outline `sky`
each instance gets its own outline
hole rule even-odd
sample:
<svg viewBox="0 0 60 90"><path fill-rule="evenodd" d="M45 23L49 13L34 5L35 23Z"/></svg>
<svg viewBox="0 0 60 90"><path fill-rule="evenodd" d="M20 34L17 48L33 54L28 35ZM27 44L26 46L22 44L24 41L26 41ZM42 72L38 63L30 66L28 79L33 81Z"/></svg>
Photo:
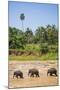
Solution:
<svg viewBox="0 0 60 90"><path fill-rule="evenodd" d="M20 14L23 13L24 13L25 17L25 20L23 21L24 27L24 31L25 31L27 27L28 27L33 30L33 32L40 26L45 26L49 24L51 25L54 24L57 26L59 25L57 25L58 15L58 5L56 4L50 4L36 3L21 2L11 1L9 1L8 4L8 14L9 22L9 26L19 28L17 29L22 29L22 23L20 19Z"/></svg>

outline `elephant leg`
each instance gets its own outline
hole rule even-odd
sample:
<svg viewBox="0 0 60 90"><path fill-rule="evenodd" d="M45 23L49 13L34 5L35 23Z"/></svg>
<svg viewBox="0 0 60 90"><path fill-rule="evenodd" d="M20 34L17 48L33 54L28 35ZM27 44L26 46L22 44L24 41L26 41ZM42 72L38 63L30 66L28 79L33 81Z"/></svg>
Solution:
<svg viewBox="0 0 60 90"><path fill-rule="evenodd" d="M39 77L39 73L37 76Z"/></svg>
<svg viewBox="0 0 60 90"><path fill-rule="evenodd" d="M23 78L23 75L21 75L20 78Z"/></svg>
<svg viewBox="0 0 60 90"><path fill-rule="evenodd" d="M18 75L16 75L17 80L18 79Z"/></svg>
<svg viewBox="0 0 60 90"><path fill-rule="evenodd" d="M38 73L36 76L37 77L39 77Z"/></svg>
<svg viewBox="0 0 60 90"><path fill-rule="evenodd" d="M31 73L31 77L34 77L34 75L35 74Z"/></svg>
<svg viewBox="0 0 60 90"><path fill-rule="evenodd" d="M54 74L57 76L57 73Z"/></svg>
<svg viewBox="0 0 60 90"><path fill-rule="evenodd" d="M32 72L31 76L34 77L34 74Z"/></svg>
<svg viewBox="0 0 60 90"><path fill-rule="evenodd" d="M52 73L50 73L50 76L52 76Z"/></svg>
<svg viewBox="0 0 60 90"><path fill-rule="evenodd" d="M38 74L34 74L36 75L37 78L38 76Z"/></svg>
<svg viewBox="0 0 60 90"><path fill-rule="evenodd" d="M47 71L47 77L49 73Z"/></svg>

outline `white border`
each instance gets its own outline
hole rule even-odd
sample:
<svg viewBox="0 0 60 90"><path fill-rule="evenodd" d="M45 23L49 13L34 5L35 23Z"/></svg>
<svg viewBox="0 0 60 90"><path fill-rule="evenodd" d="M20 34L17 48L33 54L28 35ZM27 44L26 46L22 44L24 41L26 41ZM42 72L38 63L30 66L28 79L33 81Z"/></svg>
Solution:
<svg viewBox="0 0 60 90"><path fill-rule="evenodd" d="M60 3L59 0L7 0L10 1L20 1L29 2L33 2L44 3L52 3L59 4Z"/></svg>
<svg viewBox="0 0 60 90"><path fill-rule="evenodd" d="M0 90L3 90L1 89L6 90L7 89L8 83L8 0L0 0ZM59 3L60 0L19 0L18 1L23 1L26 2L24 1L30 2L34 2L47 3L55 3L56 5L56 3L59 4L60 4L60 1ZM35 89L39 90L41 88L42 90L46 90L44 89L48 90L49 88L49 90L53 89L51 90L56 89L54 90L59 89L60 89L60 86L55 86L57 87L41 87L39 88L40 87L34 88L27 88L27 89L28 90L29 89L33 90L31 89L37 90ZM59 32L59 39L60 37L60 30ZM59 48L60 46L60 39L59 41ZM60 14L60 10L59 11L59 16ZM13 0L14 1L16 1L17 1L18 0L16 0ZM59 21L60 23L60 19L59 17ZM26 88L23 89L27 90L26 89ZM59 27L60 29L60 24ZM11 1L12 1L12 0L9 0ZM58 7L60 8L60 6ZM60 52L60 50L58 51ZM60 53L59 54L60 57Z"/></svg>

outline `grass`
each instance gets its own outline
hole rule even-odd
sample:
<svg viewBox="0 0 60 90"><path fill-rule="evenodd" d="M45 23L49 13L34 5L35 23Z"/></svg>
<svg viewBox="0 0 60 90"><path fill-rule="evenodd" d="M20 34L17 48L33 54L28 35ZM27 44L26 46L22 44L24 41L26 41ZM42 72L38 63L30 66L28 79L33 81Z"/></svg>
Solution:
<svg viewBox="0 0 60 90"><path fill-rule="evenodd" d="M19 56L9 55L9 60L13 60L22 61L20 60L25 61L29 61L27 60L31 61L34 60L32 61L39 60L57 60L58 56L57 53L49 53L39 56L35 56L31 55L27 56L23 55Z"/></svg>
<svg viewBox="0 0 60 90"><path fill-rule="evenodd" d="M19 56L11 55L9 55L9 60L18 60L21 61L19 60L26 61L31 60L29 61L35 60L33 61L38 60L57 60L58 58L58 54L57 56L58 52L57 53L58 46L56 45L49 45L48 48L49 48L49 52L46 54L42 54L41 56L31 55L27 55L29 56L22 54L24 55ZM16 51L14 50L19 51L27 52L26 51L28 52L31 51L37 53L39 52L39 48L40 48L39 44L27 44L25 48L26 49L10 49L12 52L12 50Z"/></svg>

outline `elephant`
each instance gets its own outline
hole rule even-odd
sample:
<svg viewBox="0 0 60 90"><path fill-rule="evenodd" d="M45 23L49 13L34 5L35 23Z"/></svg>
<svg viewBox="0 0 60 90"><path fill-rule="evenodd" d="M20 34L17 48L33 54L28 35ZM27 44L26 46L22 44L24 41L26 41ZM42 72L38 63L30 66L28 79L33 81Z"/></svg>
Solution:
<svg viewBox="0 0 60 90"><path fill-rule="evenodd" d="M54 75L57 76L57 70L55 68L52 68L48 69L47 73L47 77L49 73L51 77L52 76Z"/></svg>
<svg viewBox="0 0 60 90"><path fill-rule="evenodd" d="M13 79L15 76L18 80L18 76L21 78L23 78L23 74L19 69L17 72L16 70L13 74Z"/></svg>
<svg viewBox="0 0 60 90"><path fill-rule="evenodd" d="M29 69L28 76L30 75L30 77L35 77L33 76L39 77L39 71L38 70L33 68L34 69Z"/></svg>

